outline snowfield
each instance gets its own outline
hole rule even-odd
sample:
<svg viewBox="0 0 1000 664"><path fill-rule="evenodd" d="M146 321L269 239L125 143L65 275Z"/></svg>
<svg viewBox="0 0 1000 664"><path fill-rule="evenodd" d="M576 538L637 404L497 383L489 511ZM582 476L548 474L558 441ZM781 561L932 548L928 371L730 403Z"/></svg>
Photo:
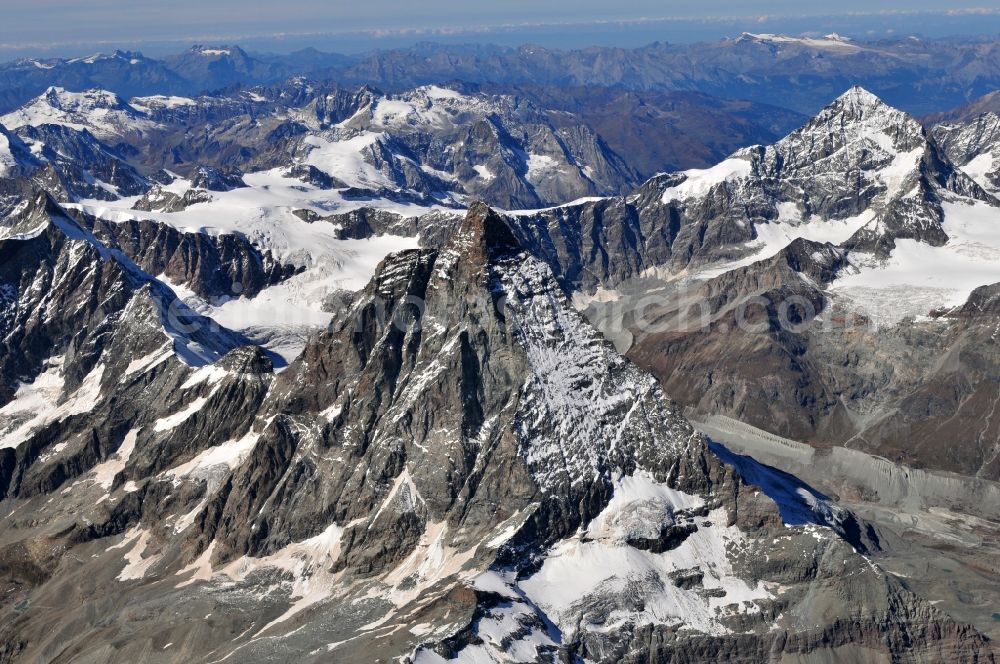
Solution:
<svg viewBox="0 0 1000 664"><path fill-rule="evenodd" d="M832 285L833 293L843 296L881 324L893 324L905 317L925 315L932 309L958 306L964 303L975 287L1000 282L1000 209L978 202L971 205L960 202L946 202L944 228L950 239L944 246L937 247L913 240L898 240L890 257L883 262L852 254L853 273L839 277Z"/></svg>
<svg viewBox="0 0 1000 664"><path fill-rule="evenodd" d="M67 205L109 221L122 222L133 219L151 219L184 231L217 235L235 233L243 235L262 250L270 251L276 259L306 269L283 282L266 289L253 298L237 297L203 300L188 289L159 276L193 310L214 320L224 327L248 334L290 362L300 351L309 332L328 323L333 314L322 306L329 296L339 291L356 291L367 284L380 261L389 253L418 247L419 238L388 235L364 239L341 239L336 236L337 226L324 222L307 223L294 214L293 210L309 210L321 215L350 211L366 205L407 216L418 216L442 207L395 203L383 200L358 202L344 200L337 190L322 190L282 175L279 170L247 174L244 178L249 186L226 192L211 192L212 200L177 212L145 212L131 209L138 196L111 202L91 200ZM191 186L188 180L177 180L163 189L181 194Z"/></svg>

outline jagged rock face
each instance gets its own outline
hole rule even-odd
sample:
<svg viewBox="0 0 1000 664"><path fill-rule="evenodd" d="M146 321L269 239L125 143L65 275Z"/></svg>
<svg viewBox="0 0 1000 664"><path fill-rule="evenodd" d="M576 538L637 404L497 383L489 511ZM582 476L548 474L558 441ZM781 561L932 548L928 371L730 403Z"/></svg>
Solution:
<svg viewBox="0 0 1000 664"><path fill-rule="evenodd" d="M8 130L0 124L0 177L4 178L21 176L35 169L39 164L38 160L31 154L30 149L18 136Z"/></svg>
<svg viewBox="0 0 1000 664"><path fill-rule="evenodd" d="M563 285L630 357L660 378L666 392L701 415L723 413L785 436L822 446L850 444L913 465L994 477L995 431L973 423L992 410L991 373L997 371L991 343L974 345L992 336L992 321L986 314L969 330L943 308L932 320L903 320L891 311L904 305L914 315L926 315L935 305L920 309L921 296L936 299L933 280L893 295L893 280L915 283L895 266L924 261L927 275L982 271L982 280L996 280L988 261L998 250L990 223L997 201L952 159L970 159L959 146L990 145L987 122L962 138L936 133L929 139L916 122L862 90L852 89L801 129L772 146L746 149L712 169L657 176L629 196L564 206L511 220L518 237L555 270ZM941 443L951 417L963 417L963 447ZM971 263L946 267L945 255L960 252L979 257ZM852 287L852 277L868 271L866 287ZM880 308L889 309L888 323L876 318Z"/></svg>
<svg viewBox="0 0 1000 664"><path fill-rule="evenodd" d="M336 89L317 96L303 107L303 113L309 120L314 121L322 128L326 129L349 119L362 109L372 104L378 95L376 91L365 86L355 91Z"/></svg>
<svg viewBox="0 0 1000 664"><path fill-rule="evenodd" d="M571 307L548 266L526 252L502 217L477 204L443 247L398 253L384 260L374 279L286 371L274 377L269 359L256 347L236 347L215 363L194 370L175 359L157 321L137 309L150 300L131 296L118 320L108 319L99 399L92 408L52 420L59 426L16 447L0 536L5 596L16 597L18 609L2 622L0 661L28 661L58 649L81 661L127 661L146 651L199 659L235 655L246 661L286 661L296 653L306 661L464 658L471 661L662 661L663 657L695 662L778 653L808 658L847 657L861 649L905 661L990 661L989 643L912 595L849 546L868 551L878 540L818 494L786 492L777 506L716 457L649 376L623 358ZM769 470L747 471L762 488Z"/></svg>
<svg viewBox="0 0 1000 664"><path fill-rule="evenodd" d="M590 291L601 285L611 285L639 275L644 269L665 263L671 259L673 243L682 230L675 214L654 203L647 207L645 192L651 185L647 182L634 197L606 199L547 210L531 216L516 219L513 224L522 241L532 246L535 254L545 258L559 276L567 289Z"/></svg>
<svg viewBox="0 0 1000 664"><path fill-rule="evenodd" d="M43 195L19 228L32 227L28 232L12 233L2 240L3 352L0 356L3 444L0 450L0 486L5 495L22 496L51 491L111 454L139 413L156 413L139 395L146 377L136 385L129 379L142 365L141 358L171 359L175 352L189 361L213 361L240 342L235 334L220 330L178 302L172 293L68 216ZM118 399L122 383L137 388L126 403ZM156 395L152 401L162 403L166 393ZM176 358L168 364L183 366Z"/></svg>
<svg viewBox="0 0 1000 664"><path fill-rule="evenodd" d="M935 146L929 144L919 123L913 118L888 106L866 90L855 86L800 129L768 148L749 148L711 170L680 181L664 193L664 201L680 200L686 213L697 218L728 216L735 222L807 222L813 218L839 220L868 214L871 220L859 229L851 244L860 250L887 256L897 239L908 238L939 245L945 242L939 198L950 193L986 200L990 197L964 175L940 160Z"/></svg>
<svg viewBox="0 0 1000 664"><path fill-rule="evenodd" d="M408 216L398 213L371 207L362 207L351 211L321 216L307 209L295 210L296 215L310 223L330 223L336 230L338 237L345 239L365 239L387 235L410 237L419 237L421 246L429 248L437 248L446 243L463 219L463 215L457 211L437 211L415 216Z"/></svg>
<svg viewBox="0 0 1000 664"><path fill-rule="evenodd" d="M208 203L214 200L212 192L227 192L247 187L242 175L238 170L221 171L213 168L202 166L194 170L190 180L183 182L184 188L179 187L177 178L170 177L170 182L151 186L132 206L133 210L149 212L180 212L200 203Z"/></svg>
<svg viewBox="0 0 1000 664"><path fill-rule="evenodd" d="M868 91L855 87L843 95L804 126L759 154L759 162L754 161L755 154L751 153L751 173L760 177L777 179L782 189L798 190L804 205L803 217L808 218L814 214L827 218L840 218L861 214L879 194L889 199L905 187L905 182L893 181L881 173L899 159L902 172L896 176L902 181L912 169L926 145L920 124L911 117L886 105ZM790 192L780 191L779 202L790 198ZM768 216L774 220L778 216L776 207Z"/></svg>
<svg viewBox="0 0 1000 664"><path fill-rule="evenodd" d="M957 165L985 189L993 193L1000 191L1000 116L992 112L987 112L973 119L957 124L939 124L932 127L931 134L950 160Z"/></svg>
<svg viewBox="0 0 1000 664"><path fill-rule="evenodd" d="M67 192L75 199L96 198L110 200L144 193L152 186L135 171L150 173L166 169L189 177L195 190L226 191L245 185L237 173L278 168L321 187L354 189L369 196L424 202L449 201L475 196L507 208L533 208L586 196L621 193L637 180L635 173L591 128L566 116L557 122L527 101L511 96L461 93L431 86L391 96L366 88L350 91L294 80L283 86L194 99L160 96L135 98L131 105L110 92L98 90L76 93L54 87L17 111L2 116L1 122L39 143L51 142L49 161L76 164ZM134 209L153 211L179 210L201 199L183 200L183 192L163 192L153 188ZM207 58L200 51L189 56L200 63ZM206 59L223 58L219 49Z"/></svg>
<svg viewBox="0 0 1000 664"><path fill-rule="evenodd" d="M148 189L150 183L116 150L103 143L86 129L78 129L59 124L25 125L11 131L0 125L0 178L33 178L44 185L50 193L65 201L87 198L115 200L122 196L139 195Z"/></svg>
<svg viewBox="0 0 1000 664"><path fill-rule="evenodd" d="M192 187L198 189L205 189L209 191L229 191L247 186L243 179L242 174L238 171L220 171L216 169L200 167L192 179Z"/></svg>
<svg viewBox="0 0 1000 664"><path fill-rule="evenodd" d="M298 421L319 420L313 434L300 438L290 467L279 469L286 482L295 477L296 491L282 485L263 491L244 481L236 481L221 518L240 530L225 537L239 553L272 553L292 540L309 537L325 527L324 517L346 524L372 512L403 481L421 501L423 524L447 522L450 530L464 533L454 547L464 549L483 539L504 520L533 512L553 538L572 531L606 490L599 479L613 467L630 468L636 463L662 474L669 469L645 461L656 445L639 437L653 435L664 444L675 437L670 428L680 426L680 416L662 410L662 396L648 378L641 379L624 360L615 360L606 374L592 379L581 373L590 362L611 363L613 355L577 315L536 309L558 294L558 288L541 263L517 267L539 273L500 272L507 251L518 264L526 260L499 216L474 208L461 229L439 252L411 252L393 259L354 305L350 316L317 339L278 381L279 412ZM392 521L376 526L368 521L346 532L341 558L348 567L356 549L370 557L374 541L397 527ZM623 440L611 459L600 461L592 441L603 438L592 428L613 426ZM496 493L503 477L515 482L499 516L492 513L494 500L480 506L478 496ZM532 338L539 323L524 316L555 317L567 329L553 337ZM311 448L339 450L338 457L366 459L361 465L318 463ZM266 527L245 517L258 511L246 491L272 504ZM592 407L608 409L583 416L573 387L593 392ZM547 421L562 420L567 428L548 440ZM633 424L618 418L635 407L643 417ZM559 350L585 354L559 359ZM373 477L385 477L383 486L370 486ZM382 556L381 566L399 561ZM580 449L567 448L576 439Z"/></svg>
<svg viewBox="0 0 1000 664"><path fill-rule="evenodd" d="M25 126L17 131L26 143L34 148L41 161L51 164L61 182L61 190L65 191L70 200L88 198L92 199L115 200L120 197L139 195L148 190L149 182L126 159L101 142L86 130L80 131L60 125Z"/></svg>
<svg viewBox="0 0 1000 664"><path fill-rule="evenodd" d="M199 203L211 202L213 198L209 192L203 189L188 189L182 194L167 190L160 186L154 186L133 204L132 209L147 212L179 212Z"/></svg>
<svg viewBox="0 0 1000 664"><path fill-rule="evenodd" d="M261 251L240 234L225 234L213 236L202 233L186 233L167 225L145 220L132 220L124 222L109 222L84 215L78 215L100 241L109 247L119 249L147 273L166 277L172 284L186 287L202 298L243 296L253 297L269 286L278 284L302 270L298 267L278 262L268 251Z"/></svg>
<svg viewBox="0 0 1000 664"><path fill-rule="evenodd" d="M304 161L344 180L344 174L331 169L356 152L370 168L354 176L354 186L395 186L429 193L454 191L485 199L505 208L529 208L589 195L616 193L632 183L634 176L622 159L613 153L593 131L583 125L554 126L544 113L527 102L510 96L467 95L431 86L398 95L384 95L365 89L351 96L341 92L324 95L303 110L302 118L323 132L305 137L299 150Z"/></svg>

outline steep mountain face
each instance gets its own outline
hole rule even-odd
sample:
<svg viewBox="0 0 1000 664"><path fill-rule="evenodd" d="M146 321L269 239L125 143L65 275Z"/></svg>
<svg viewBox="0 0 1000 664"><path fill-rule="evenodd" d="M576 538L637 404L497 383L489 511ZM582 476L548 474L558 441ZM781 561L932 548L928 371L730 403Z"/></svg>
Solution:
<svg viewBox="0 0 1000 664"><path fill-rule="evenodd" d="M5 127L0 124L0 177L7 178L15 178L24 175L40 166L38 159L32 154L29 147L15 134L11 132Z"/></svg>
<svg viewBox="0 0 1000 664"><path fill-rule="evenodd" d="M18 135L30 149L42 166L43 177L54 184L49 188L54 194L65 200L94 199L108 201L144 193L150 187L150 181L128 162L121 152L103 143L87 130L78 130L58 124L43 124L39 126L24 126L17 130Z"/></svg>
<svg viewBox="0 0 1000 664"><path fill-rule="evenodd" d="M615 352L569 303L548 266L525 251L503 218L478 203L443 247L388 256L369 283L288 369L277 376L255 347L236 348L211 365L188 367L171 352L161 327L150 324L132 355L118 341L135 339L143 314L109 318L98 374L101 400L72 397L11 451L0 543L5 595L13 608L1 623L0 661L31 661L55 652L79 662L238 658L242 661L328 660L489 661L760 661L766 657L892 659L896 661L993 661L989 641L915 596L864 556L879 546L876 534L808 488L775 493L772 472L730 455L756 486L722 463L650 377ZM9 413L31 402L75 364L69 351L2 407ZM101 246L86 233L54 249L59 256ZM3 245L58 239L62 221L30 239L8 238ZM113 270L121 259L98 255L91 258ZM139 305L122 287L122 307Z"/></svg>
<svg viewBox="0 0 1000 664"><path fill-rule="evenodd" d="M985 189L993 193L1000 192L1000 116L992 112L987 112L965 122L953 124L947 123L939 124L932 127L931 134L951 161L959 167Z"/></svg>
<svg viewBox="0 0 1000 664"><path fill-rule="evenodd" d="M4 493L15 491L43 446L54 445L60 449L73 448L43 474L53 473L56 483L78 471L80 464L107 452L108 441L115 436L114 419L89 430L82 421L98 407L112 407L115 381L126 372L132 354L172 350L192 364L214 361L243 341L237 335L217 328L179 302L170 290L155 280L112 245L106 244L56 206L44 193L18 214L8 218L2 243L3 323L3 352L0 356L3 400L3 470L0 480Z"/></svg>

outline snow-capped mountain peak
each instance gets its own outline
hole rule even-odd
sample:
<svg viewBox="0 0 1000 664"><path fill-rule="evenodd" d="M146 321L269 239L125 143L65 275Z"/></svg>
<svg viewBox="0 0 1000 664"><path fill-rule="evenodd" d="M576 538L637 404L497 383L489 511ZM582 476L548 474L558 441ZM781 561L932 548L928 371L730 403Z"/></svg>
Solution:
<svg viewBox="0 0 1000 664"><path fill-rule="evenodd" d="M69 91L60 87L52 86L26 105L1 117L0 123L12 129L28 126L36 127L48 124L61 125L80 130L86 129L98 137L118 136L124 133L143 130L154 125L144 114L124 101L115 93L100 89L91 89L80 92Z"/></svg>
<svg viewBox="0 0 1000 664"><path fill-rule="evenodd" d="M793 36L769 33L757 33L743 32L739 37L735 39L735 43L747 43L768 46L777 49L781 47L794 46L809 49L815 51L826 51L844 54L851 53L863 50L864 49L847 38L836 33L831 33L820 37L808 36Z"/></svg>
<svg viewBox="0 0 1000 664"><path fill-rule="evenodd" d="M809 136L813 138L827 141L840 139L849 141L866 138L877 141L884 149L901 150L911 149L925 141L920 123L910 115L887 104L879 97L860 86L853 86L823 109L802 128L793 132L781 142L786 144Z"/></svg>
<svg viewBox="0 0 1000 664"><path fill-rule="evenodd" d="M738 189L741 196L757 196L757 186L769 188L777 184L784 191L774 193L782 203L802 198L802 193L815 190L815 195L807 196L808 206L805 216L836 218L862 212L867 202L861 207L826 206L822 202L831 198L828 192L855 185L843 182L845 174L857 173L859 177L873 180L880 184L881 198L887 199L904 192L903 187L910 181L928 144L920 123L911 116L886 104L875 95L859 86L854 86L823 109L806 124L771 146L745 148L711 169L684 172L685 180L668 188L662 197L665 202L674 199L685 200L711 193L715 187L729 183L730 189ZM775 214L775 218L791 219L790 208L785 215ZM749 188L739 183L750 183Z"/></svg>
<svg viewBox="0 0 1000 664"><path fill-rule="evenodd" d="M855 85L838 97L828 108L844 114L851 119L860 120L874 117L886 119L890 116L897 118L902 115L909 116L889 106L878 96L859 85Z"/></svg>
<svg viewBox="0 0 1000 664"><path fill-rule="evenodd" d="M81 92L71 92L62 87L50 86L39 99L44 98L46 103L57 109L69 112L85 112L99 108L123 108L127 105L114 93L106 90L92 89Z"/></svg>

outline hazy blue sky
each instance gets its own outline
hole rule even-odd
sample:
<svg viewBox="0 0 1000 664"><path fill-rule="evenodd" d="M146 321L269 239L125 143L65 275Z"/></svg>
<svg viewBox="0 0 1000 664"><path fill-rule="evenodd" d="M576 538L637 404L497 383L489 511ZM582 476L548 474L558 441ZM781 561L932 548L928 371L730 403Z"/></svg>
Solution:
<svg viewBox="0 0 1000 664"><path fill-rule="evenodd" d="M606 21L628 21L644 17L688 19L666 30L674 41L684 40L683 25L702 25L693 19L714 19L706 23L727 26L780 24L784 19L821 14L882 13L878 25L891 27L893 21L919 25L914 17L892 18L898 11L954 11L976 5L977 0L950 2L938 0L841 0L836 3L819 3L800 0L766 0L757 2L734 0L573 0L504 0L497 2L426 0L372 0L347 2L328 0L0 0L0 50L69 50L90 45L135 46L198 41L264 41L285 35L289 45L312 40L332 51L329 35L377 30L390 31L389 40L447 37L449 32L488 35L494 32L534 34L539 25L567 22L600 26ZM977 22L966 20L956 32L974 28ZM690 33L696 39L706 33L703 27ZM865 25L858 16L852 24ZM374 47L380 41L369 35Z"/></svg>

